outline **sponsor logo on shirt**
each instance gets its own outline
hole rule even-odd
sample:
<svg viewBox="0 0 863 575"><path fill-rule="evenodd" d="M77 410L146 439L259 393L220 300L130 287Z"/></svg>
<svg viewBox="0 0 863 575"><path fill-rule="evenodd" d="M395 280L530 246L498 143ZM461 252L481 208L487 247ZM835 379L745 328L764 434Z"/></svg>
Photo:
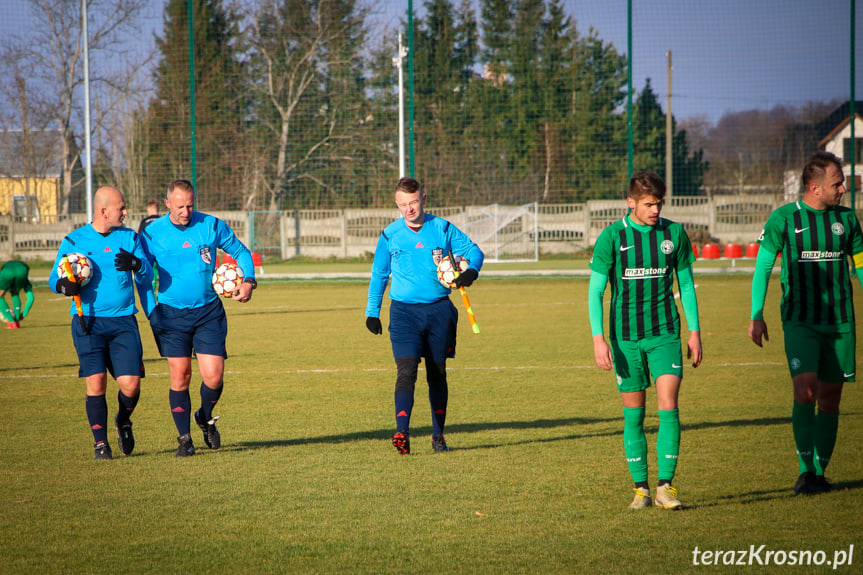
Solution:
<svg viewBox="0 0 863 575"><path fill-rule="evenodd" d="M800 261L809 262L835 261L844 259L844 251L833 251L811 250L802 251L800 255Z"/></svg>
<svg viewBox="0 0 863 575"><path fill-rule="evenodd" d="M666 276L667 270L667 266L662 268L627 268L624 272L624 279L647 279Z"/></svg>

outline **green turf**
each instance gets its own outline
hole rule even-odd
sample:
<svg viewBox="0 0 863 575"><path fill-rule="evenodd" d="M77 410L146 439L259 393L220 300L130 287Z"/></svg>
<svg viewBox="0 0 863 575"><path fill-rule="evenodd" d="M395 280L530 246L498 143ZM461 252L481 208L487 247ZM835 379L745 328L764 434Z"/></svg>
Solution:
<svg viewBox="0 0 863 575"><path fill-rule="evenodd" d="M207 450L197 429L192 433L200 454L190 459L175 459L176 434L168 407L167 365L158 357L146 321L142 320L147 376L134 418L137 447L132 457L122 457L111 432L116 460L95 463L69 327L68 302L40 287L32 314L18 331L0 331L0 470L4 479L0 507L0 573L562 573L827 572L831 567L693 567L693 549L742 550L765 545L767 550L837 552L859 542L863 519L854 502L863 486L863 462L857 455L863 436L863 399L856 383L846 387L838 443L828 474L841 489L825 496L795 497L790 489L798 473L790 425L791 393L778 320L778 281L771 286L767 317L773 339L761 350L746 339L750 279L743 275L696 276L706 359L698 370L687 369L680 399L683 436L676 484L687 510L627 510L632 494L622 447L622 416L613 376L594 367L586 304L587 279L500 280L476 283L469 293L483 333L474 336L462 313L458 354L449 364L450 392L447 438L453 452L434 455L430 443L430 417L421 371L414 414L411 457L398 456L391 444L394 368L387 336L373 336L364 329L365 281L261 284L250 304L226 303L230 320L226 388L215 414L221 415L222 450ZM655 482L655 398L649 396L647 421L652 486ZM857 550L852 565L837 572L859 572L863 550ZM117 386L110 383L111 411Z"/></svg>

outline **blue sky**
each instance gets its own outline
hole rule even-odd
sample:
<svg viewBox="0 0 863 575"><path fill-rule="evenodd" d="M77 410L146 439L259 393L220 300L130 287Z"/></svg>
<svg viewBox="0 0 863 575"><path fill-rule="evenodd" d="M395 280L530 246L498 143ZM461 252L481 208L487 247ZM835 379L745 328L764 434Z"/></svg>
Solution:
<svg viewBox="0 0 863 575"><path fill-rule="evenodd" d="M666 52L671 49L673 58L672 111L678 120L702 116L714 124L725 112L755 109L768 109L781 104L798 106L809 101L847 100L850 95L850 0L633 0L633 86L640 91L649 77L664 107L666 98ZM621 53L627 50L627 0L565 0L566 12L575 20L580 33L586 34L592 26L602 39L613 44ZM27 30L27 0L3 0L4 17L0 21L0 33ZM380 0L374 4L384 26L394 31L407 7L407 0ZM163 1L153 0L145 15L145 28L157 28L161 25ZM857 62L856 97L863 100L863 41L857 39ZM858 8L856 22L859 39L863 34L863 6ZM422 1L414 0L414 11L422 14Z"/></svg>
<svg viewBox="0 0 863 575"><path fill-rule="evenodd" d="M633 0L633 88L641 91L648 77L664 108L667 91L667 51L672 50L672 112L678 120L702 116L714 124L725 112L755 109L769 109L780 104L799 106L809 101L848 100L850 93L850 0ZM627 0L565 0L566 10L584 36L592 26L602 39L613 44L621 52L627 52ZM855 17L858 36L856 51L856 99L863 98L863 11L861 5ZM388 14L404 14L407 0L385 0ZM414 13L422 13L422 1L414 0ZM399 18L389 16L390 23L395 27Z"/></svg>

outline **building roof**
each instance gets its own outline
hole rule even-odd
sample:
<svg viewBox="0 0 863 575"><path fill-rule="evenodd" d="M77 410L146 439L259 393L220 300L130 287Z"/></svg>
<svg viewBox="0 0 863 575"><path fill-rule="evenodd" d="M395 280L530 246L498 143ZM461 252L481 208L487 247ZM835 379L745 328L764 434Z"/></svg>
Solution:
<svg viewBox="0 0 863 575"><path fill-rule="evenodd" d="M849 99L836 109L816 126L817 139L819 146L823 146L837 131L845 126L850 119L850 106L851 102ZM863 101L855 100L855 115L859 117L863 117Z"/></svg>
<svg viewBox="0 0 863 575"><path fill-rule="evenodd" d="M0 130L0 178L22 178L27 177L60 178L62 174L62 136L60 130L34 130L29 132L29 139L22 130Z"/></svg>

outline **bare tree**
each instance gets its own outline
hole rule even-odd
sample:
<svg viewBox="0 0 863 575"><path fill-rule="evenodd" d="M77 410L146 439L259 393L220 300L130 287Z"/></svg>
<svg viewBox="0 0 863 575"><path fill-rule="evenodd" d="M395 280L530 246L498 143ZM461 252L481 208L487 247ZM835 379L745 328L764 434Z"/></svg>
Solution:
<svg viewBox="0 0 863 575"><path fill-rule="evenodd" d="M25 33L4 38L0 60L0 72L9 77L9 72L18 69L27 71L30 82L25 85L26 97L19 97L12 102L17 108L17 118L23 125L30 110L39 110L50 123L60 131L62 167L62 215L68 215L73 189L80 181L75 181L75 168L80 162L81 146L78 139L83 132L80 122L80 108L84 46L81 3L67 0L28 0L34 21ZM87 0L89 47L91 62L99 61L104 64L100 71L90 77L93 84L104 83L118 87L127 83L128 69L116 69L117 55L120 51L125 33L135 32L136 19L148 0Z"/></svg>
<svg viewBox="0 0 863 575"><path fill-rule="evenodd" d="M275 175L268 186L269 210L279 210L289 183L306 178L325 188L327 183L317 176L311 166L319 166L323 163L354 159L334 144L351 137L351 126L344 120L348 116L340 107L348 99L320 98L327 85L332 85L336 69L353 66L358 55L349 49L344 49L345 43L362 36L366 9L358 8L349 0L265 0L257 8L252 18L247 37L260 80L253 85L265 107L258 119L276 142Z"/></svg>

